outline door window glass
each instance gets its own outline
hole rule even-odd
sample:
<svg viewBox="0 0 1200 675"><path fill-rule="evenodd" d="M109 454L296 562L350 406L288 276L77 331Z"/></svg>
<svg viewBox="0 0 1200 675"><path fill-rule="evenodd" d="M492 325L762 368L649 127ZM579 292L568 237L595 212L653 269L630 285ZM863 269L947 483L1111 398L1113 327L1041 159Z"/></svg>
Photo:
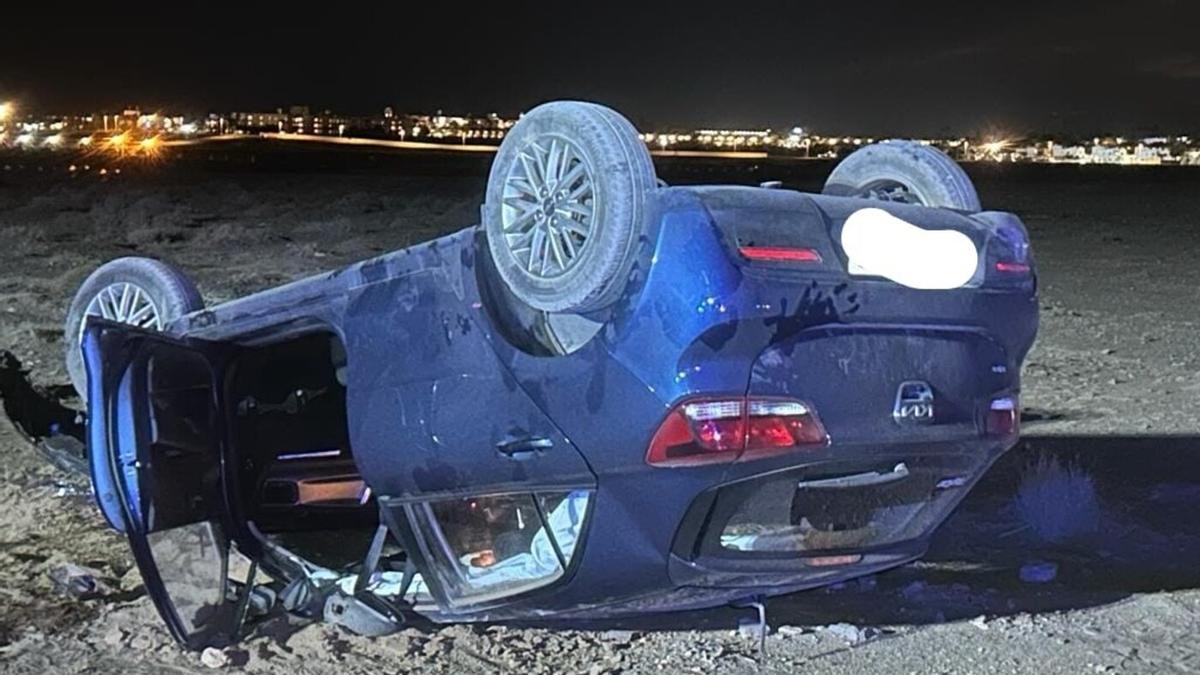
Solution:
<svg viewBox="0 0 1200 675"><path fill-rule="evenodd" d="M453 605L476 604L529 591L549 584L563 576L575 553L590 501L590 490L564 492L488 495L441 500L419 505L413 509L413 519L429 553L434 570Z"/></svg>
<svg viewBox="0 0 1200 675"><path fill-rule="evenodd" d="M165 344L153 344L136 372L143 373L144 391L135 387L130 398L119 403L132 409L134 419L143 420L138 437L138 493L143 503L141 528L150 560L139 560L140 565L150 564L157 572L162 592L178 619L178 627L189 641L227 629L231 614L227 595L228 540L221 524L224 506L218 416L215 402L213 376L207 359L198 352Z"/></svg>

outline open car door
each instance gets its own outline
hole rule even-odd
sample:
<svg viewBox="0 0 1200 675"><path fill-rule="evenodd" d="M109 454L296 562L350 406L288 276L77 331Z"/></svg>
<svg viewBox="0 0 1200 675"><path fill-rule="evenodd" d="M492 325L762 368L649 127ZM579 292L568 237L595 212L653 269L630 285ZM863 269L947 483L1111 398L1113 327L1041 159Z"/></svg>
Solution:
<svg viewBox="0 0 1200 675"><path fill-rule="evenodd" d="M222 356L220 344L178 339L105 321L92 320L84 331L82 347L88 375L89 453L93 483L101 510L112 525L126 534L147 591L175 639L194 650L232 636L235 613L229 590L229 520L223 472L224 443L216 373Z"/></svg>

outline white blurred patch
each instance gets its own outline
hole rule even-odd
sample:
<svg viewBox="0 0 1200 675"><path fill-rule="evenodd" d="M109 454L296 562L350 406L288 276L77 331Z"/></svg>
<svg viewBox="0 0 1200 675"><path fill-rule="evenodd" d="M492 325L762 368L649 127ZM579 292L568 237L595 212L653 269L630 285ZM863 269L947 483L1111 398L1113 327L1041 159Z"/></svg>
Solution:
<svg viewBox="0 0 1200 675"><path fill-rule="evenodd" d="M842 230L841 242L849 260L850 274L881 276L908 287L918 289L952 289L962 287L972 279L978 266L978 252L972 240L965 234L952 230L925 230L877 208L863 208L848 216Z"/></svg>

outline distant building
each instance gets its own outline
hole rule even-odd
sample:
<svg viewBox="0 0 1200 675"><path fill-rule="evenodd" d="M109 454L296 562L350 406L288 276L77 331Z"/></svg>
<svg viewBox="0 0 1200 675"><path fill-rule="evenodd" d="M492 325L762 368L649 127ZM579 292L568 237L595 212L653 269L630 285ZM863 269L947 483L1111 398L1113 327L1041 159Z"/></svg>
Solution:
<svg viewBox="0 0 1200 675"><path fill-rule="evenodd" d="M1169 149L1162 147L1151 147L1140 142L1134 149L1132 157L1133 164L1157 165L1162 163L1164 159L1170 158L1170 153Z"/></svg>
<svg viewBox="0 0 1200 675"><path fill-rule="evenodd" d="M264 131L279 132L290 130L288 127L290 116L284 113L280 108L273 112L234 112L229 115L229 125L234 130L260 132Z"/></svg>
<svg viewBox="0 0 1200 675"><path fill-rule="evenodd" d="M1056 144L1052 142L1049 144L1051 150L1050 154L1053 161L1060 162L1081 162L1086 160L1088 156L1087 149L1082 146L1077 145L1067 146Z"/></svg>
<svg viewBox="0 0 1200 675"><path fill-rule="evenodd" d="M503 138L508 129L515 125L515 120L506 119L493 112L483 117L469 116L452 116L439 111L433 115L407 115L385 120L387 129L390 133L411 139L421 139L473 141L497 141Z"/></svg>
<svg viewBox="0 0 1200 675"><path fill-rule="evenodd" d="M1124 164L1128 163L1126 150L1122 147L1109 146L1096 144L1091 148L1090 159L1091 163L1106 164Z"/></svg>
<svg viewBox="0 0 1200 675"><path fill-rule="evenodd" d="M1026 161L1030 162L1038 160L1041 155L1041 147L1034 145L1012 148L1010 154L1013 161Z"/></svg>

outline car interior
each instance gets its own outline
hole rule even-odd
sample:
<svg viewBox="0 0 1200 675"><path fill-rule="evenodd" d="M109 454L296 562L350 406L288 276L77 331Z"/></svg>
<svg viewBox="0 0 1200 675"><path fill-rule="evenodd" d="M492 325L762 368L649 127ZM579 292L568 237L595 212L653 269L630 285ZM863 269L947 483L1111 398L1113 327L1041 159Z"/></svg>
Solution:
<svg viewBox="0 0 1200 675"><path fill-rule="evenodd" d="M243 348L235 358L226 377L226 415L235 452L239 459L238 476L246 518L260 531L312 561L335 567L357 560L365 546L346 546L347 539L368 541L379 522L378 504L355 467L347 426L345 374L346 354L338 336L320 331L264 346ZM352 557L341 560L340 550Z"/></svg>

